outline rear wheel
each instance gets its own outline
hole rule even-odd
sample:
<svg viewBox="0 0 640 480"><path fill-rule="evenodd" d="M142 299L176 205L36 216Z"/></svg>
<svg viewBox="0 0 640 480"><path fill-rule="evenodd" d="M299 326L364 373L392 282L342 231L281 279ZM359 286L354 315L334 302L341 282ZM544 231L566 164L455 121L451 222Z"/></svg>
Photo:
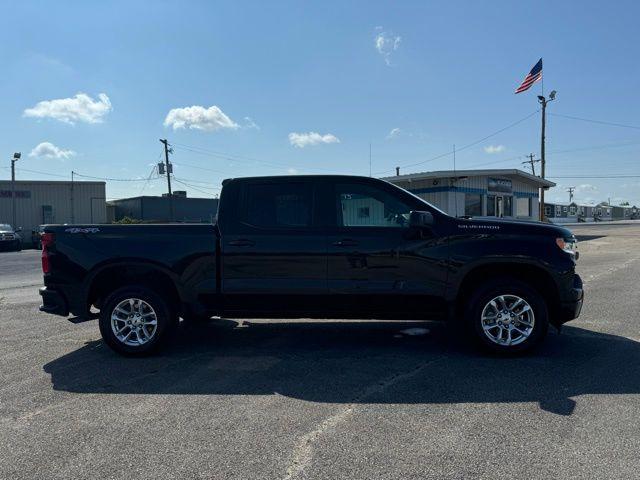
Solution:
<svg viewBox="0 0 640 480"><path fill-rule="evenodd" d="M513 279L501 278L489 282L474 293L466 310L466 321L471 332L478 343L489 350L501 353L514 353L526 351L540 342L546 335L548 328L548 311L545 299L539 292L526 283Z"/></svg>
<svg viewBox="0 0 640 480"><path fill-rule="evenodd" d="M105 343L118 353L129 355L145 355L157 350L167 339L177 322L175 316L164 299L150 288L143 286L126 286L115 291L108 296L102 305L99 321L100 330Z"/></svg>

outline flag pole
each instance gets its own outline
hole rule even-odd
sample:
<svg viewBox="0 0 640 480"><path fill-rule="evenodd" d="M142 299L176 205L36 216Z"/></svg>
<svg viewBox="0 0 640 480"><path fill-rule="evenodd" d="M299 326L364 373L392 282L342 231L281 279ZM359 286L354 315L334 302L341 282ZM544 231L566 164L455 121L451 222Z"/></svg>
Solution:
<svg viewBox="0 0 640 480"><path fill-rule="evenodd" d="M544 102L541 111L542 118L541 149L541 178L544 179L545 173L545 119L546 102ZM545 216L545 205L544 201L545 195L544 186L539 191L539 220L544 222ZM544 71L542 68L541 83L541 95L544 99Z"/></svg>
<svg viewBox="0 0 640 480"><path fill-rule="evenodd" d="M541 78L541 94L544 98L544 73L542 73ZM542 71L543 72L544 72L543 68ZM542 58L541 59L542 61Z"/></svg>

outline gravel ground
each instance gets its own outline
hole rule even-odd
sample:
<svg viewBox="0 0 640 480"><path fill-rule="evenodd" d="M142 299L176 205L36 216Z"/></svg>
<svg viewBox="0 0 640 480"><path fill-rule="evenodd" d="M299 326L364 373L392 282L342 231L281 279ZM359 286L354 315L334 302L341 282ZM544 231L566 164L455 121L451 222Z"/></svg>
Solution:
<svg viewBox="0 0 640 480"><path fill-rule="evenodd" d="M175 342L159 357L129 360L115 355L100 341L96 321L73 326L63 318L38 313L39 251L0 252L0 479L60 478L249 479L319 478L406 479L497 479L638 478L640 474L640 306L640 223L571 226L581 240L579 270L586 283L587 296L582 316L565 327L560 335L552 331L539 350L525 357L503 359L484 355L451 341L444 325L406 322L222 321L181 330ZM428 330L404 331L417 326Z"/></svg>

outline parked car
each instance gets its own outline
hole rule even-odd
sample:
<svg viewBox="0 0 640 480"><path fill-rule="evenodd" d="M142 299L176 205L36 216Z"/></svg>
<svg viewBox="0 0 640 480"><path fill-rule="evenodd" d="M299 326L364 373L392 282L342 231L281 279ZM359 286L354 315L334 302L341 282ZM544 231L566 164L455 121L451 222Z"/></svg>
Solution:
<svg viewBox="0 0 640 480"><path fill-rule="evenodd" d="M224 180L216 224L114 225L45 226L42 238L44 282L41 311L65 316L74 315L74 323L97 317L104 342L122 354L146 354L158 348L171 334L180 317L189 319L216 316L244 318L298 318L419 319L454 321L456 330L474 338L482 346L505 353L528 350L544 338L550 323L558 327L579 315L583 300L582 280L574 271L577 258L576 239L569 230L555 225L532 222L454 218L407 191L379 179L348 176L287 176Z"/></svg>
<svg viewBox="0 0 640 480"><path fill-rule="evenodd" d="M11 225L7 224L0 224L0 248L4 250L5 249L9 249L19 251L22 249L21 237L19 233L21 230L20 228L14 229Z"/></svg>

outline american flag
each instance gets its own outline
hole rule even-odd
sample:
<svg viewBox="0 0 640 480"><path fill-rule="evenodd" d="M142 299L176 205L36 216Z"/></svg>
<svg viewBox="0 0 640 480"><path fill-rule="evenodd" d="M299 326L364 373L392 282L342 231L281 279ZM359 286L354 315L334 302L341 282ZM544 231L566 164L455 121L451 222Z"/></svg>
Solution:
<svg viewBox="0 0 640 480"><path fill-rule="evenodd" d="M535 65L527 75L519 87L515 90L515 94L523 92L529 89L531 86L542 78L542 57Z"/></svg>

